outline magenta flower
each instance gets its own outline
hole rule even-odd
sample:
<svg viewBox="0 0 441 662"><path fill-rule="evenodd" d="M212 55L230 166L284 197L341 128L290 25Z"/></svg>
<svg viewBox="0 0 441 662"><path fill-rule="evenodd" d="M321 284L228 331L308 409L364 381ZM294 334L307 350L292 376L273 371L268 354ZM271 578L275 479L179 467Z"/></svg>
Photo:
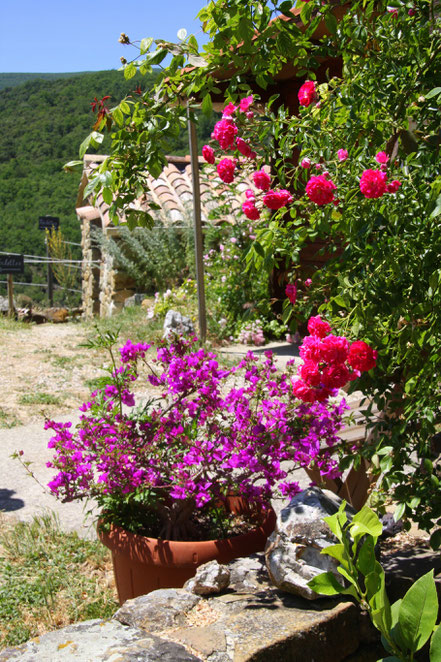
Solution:
<svg viewBox="0 0 441 662"><path fill-rule="evenodd" d="M388 163L390 157L388 156L386 152L382 151L381 151L376 154L375 159L379 164L387 164L387 161Z"/></svg>
<svg viewBox="0 0 441 662"><path fill-rule="evenodd" d="M386 191L386 183L387 177L386 173L379 170L368 169L363 172L360 181L360 192L367 198L379 198L383 196Z"/></svg>
<svg viewBox="0 0 441 662"><path fill-rule="evenodd" d="M306 186L306 194L310 200L320 206L330 203L334 200L334 191L337 188L332 180L328 179L323 175L317 175L310 178Z"/></svg>
<svg viewBox="0 0 441 662"><path fill-rule="evenodd" d="M297 297L297 288L295 284L288 284L285 289L285 293L287 297L292 305L295 305Z"/></svg>
<svg viewBox="0 0 441 662"><path fill-rule="evenodd" d="M309 106L312 102L316 100L317 96L315 82L313 81L306 81L300 88L298 92L298 98L300 105L305 107Z"/></svg>
<svg viewBox="0 0 441 662"><path fill-rule="evenodd" d="M237 161L234 159L224 158L218 163L217 168L217 172L221 180L226 183L232 183L234 180L234 173L236 166Z"/></svg>
<svg viewBox="0 0 441 662"><path fill-rule="evenodd" d="M291 203L293 199L292 195L285 188L280 190L270 190L264 195L263 200L264 205L273 210L278 210Z"/></svg>
<svg viewBox="0 0 441 662"><path fill-rule="evenodd" d="M309 169L311 166L311 161L310 159L306 157L301 161L300 166L305 169Z"/></svg>
<svg viewBox="0 0 441 662"><path fill-rule="evenodd" d="M389 193L396 193L401 185L401 182L398 180L392 180L386 187L386 192Z"/></svg>
<svg viewBox="0 0 441 662"><path fill-rule="evenodd" d="M240 100L239 104L240 106L240 110L245 113L248 111L253 102L253 94L249 96L244 98Z"/></svg>
<svg viewBox="0 0 441 662"><path fill-rule="evenodd" d="M267 172L261 169L261 170L257 171L253 173L253 180L256 187L261 190L266 191L270 189L271 183L271 179Z"/></svg>
<svg viewBox="0 0 441 662"><path fill-rule="evenodd" d="M210 164L214 164L215 162L215 155L214 151L212 147L208 145L204 145L202 148L202 155L205 161Z"/></svg>
<svg viewBox="0 0 441 662"><path fill-rule="evenodd" d="M348 159L348 151L345 149L339 149L337 152L338 161L343 162Z"/></svg>
<svg viewBox="0 0 441 662"><path fill-rule="evenodd" d="M242 210L246 217L250 220L258 220L260 217L260 213L254 203L254 199L248 198L242 205Z"/></svg>

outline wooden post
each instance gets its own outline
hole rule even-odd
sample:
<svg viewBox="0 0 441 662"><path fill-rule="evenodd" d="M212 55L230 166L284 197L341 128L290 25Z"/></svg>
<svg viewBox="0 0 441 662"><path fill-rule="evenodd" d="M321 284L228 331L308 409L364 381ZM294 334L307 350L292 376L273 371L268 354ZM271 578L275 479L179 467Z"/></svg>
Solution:
<svg viewBox="0 0 441 662"><path fill-rule="evenodd" d="M15 312L13 298L13 276L10 272L7 275L7 279L8 301L8 316L11 317L15 315Z"/></svg>
<svg viewBox="0 0 441 662"><path fill-rule="evenodd" d="M187 114L191 165L193 196L193 208L195 251L196 276L198 300L199 328L199 336L201 341L205 343L206 337L206 309L204 279L203 252L203 239L201 217L200 184L199 175L199 165L197 139L196 131L194 123L191 119L189 103L187 103Z"/></svg>
<svg viewBox="0 0 441 662"><path fill-rule="evenodd" d="M50 307L53 307L53 277L50 259L48 239L47 236L45 240L46 245L47 267L47 291L49 302Z"/></svg>

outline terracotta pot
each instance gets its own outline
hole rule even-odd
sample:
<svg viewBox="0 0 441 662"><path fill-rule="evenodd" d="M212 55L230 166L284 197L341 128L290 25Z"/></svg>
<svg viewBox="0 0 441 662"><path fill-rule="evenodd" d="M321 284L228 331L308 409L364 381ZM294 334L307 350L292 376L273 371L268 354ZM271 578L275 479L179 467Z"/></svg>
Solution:
<svg viewBox="0 0 441 662"><path fill-rule="evenodd" d="M160 588L181 588L186 581L194 575L197 567L211 560L216 560L220 563L226 563L236 558L246 556L264 549L267 537L274 529L276 519L275 512L271 509L265 512L260 526L246 533L231 538L205 541L172 541L146 537L128 532L117 526L111 526L110 532L102 532L98 526L98 535L101 542L111 550L116 584L120 604L130 599ZM241 498L229 499L229 509L233 512L240 512L248 507Z"/></svg>

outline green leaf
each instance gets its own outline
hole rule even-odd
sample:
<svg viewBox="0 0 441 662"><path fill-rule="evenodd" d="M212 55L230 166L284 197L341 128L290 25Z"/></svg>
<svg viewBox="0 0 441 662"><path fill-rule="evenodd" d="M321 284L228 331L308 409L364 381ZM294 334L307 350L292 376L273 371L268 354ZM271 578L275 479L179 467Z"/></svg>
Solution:
<svg viewBox="0 0 441 662"><path fill-rule="evenodd" d="M111 204L113 199L113 195L111 189L106 187L102 189L102 194L104 202L109 205Z"/></svg>
<svg viewBox="0 0 441 662"><path fill-rule="evenodd" d="M435 625L438 611L438 600L432 570L418 579L408 591L402 600L399 611L399 623L402 635L405 642L409 649L414 652L420 649L428 639Z"/></svg>
<svg viewBox="0 0 441 662"><path fill-rule="evenodd" d="M334 595L341 594L345 592L345 588L340 584L335 576L332 572L328 571L329 572L322 573L318 575L308 582L307 586L316 592L316 593L326 595Z"/></svg>
<svg viewBox="0 0 441 662"><path fill-rule="evenodd" d="M207 93L204 97L202 101L201 108L203 113L208 117L210 117L213 109L211 97L210 93Z"/></svg>
<svg viewBox="0 0 441 662"><path fill-rule="evenodd" d="M191 54L188 56L188 60L190 64L196 67L204 67L208 65L208 62L202 57Z"/></svg>
<svg viewBox="0 0 441 662"><path fill-rule="evenodd" d="M81 160L73 160L63 165L63 169L67 172L73 171L77 171L82 170L83 166L83 161Z"/></svg>
<svg viewBox="0 0 441 662"><path fill-rule="evenodd" d="M131 112L129 103L128 103L124 100L123 99L119 105L120 110L121 110L124 114L129 115L130 113Z"/></svg>
<svg viewBox="0 0 441 662"><path fill-rule="evenodd" d="M141 40L140 47L140 54L142 55L149 51L150 48L153 42L153 38L144 38Z"/></svg>
<svg viewBox="0 0 441 662"><path fill-rule="evenodd" d="M365 576L369 574L374 571L376 561L375 552L375 542L373 536L367 536L362 545L358 554L356 561L356 566L359 571ZM356 546L355 542L353 546Z"/></svg>
<svg viewBox="0 0 441 662"><path fill-rule="evenodd" d="M124 69L124 76L126 80L128 80L132 78L136 75L136 71L137 71L136 67L133 63L129 63Z"/></svg>
<svg viewBox="0 0 441 662"><path fill-rule="evenodd" d="M441 662L441 629L438 624L438 626L432 636L430 644L430 662Z"/></svg>
<svg viewBox="0 0 441 662"><path fill-rule="evenodd" d="M116 107L112 112L112 116L119 126L123 126L124 122L124 117L119 107Z"/></svg>
<svg viewBox="0 0 441 662"><path fill-rule="evenodd" d="M347 517L344 509L346 506L346 501L343 500L338 512L333 515L324 518L324 520L327 524L331 531L341 541L343 537L343 527L347 520Z"/></svg>
<svg viewBox="0 0 441 662"><path fill-rule="evenodd" d="M441 544L441 529L439 528L434 531L431 535L430 540L430 544L432 548L432 549L437 550L440 548Z"/></svg>
<svg viewBox="0 0 441 662"><path fill-rule="evenodd" d="M359 512L354 515L350 528L351 535L354 538L367 534L377 538L381 535L383 527L378 517L368 506L364 506Z"/></svg>
<svg viewBox="0 0 441 662"><path fill-rule="evenodd" d="M441 95L441 87L436 87L431 90L426 94L424 95L426 99L430 99L434 97L435 96Z"/></svg>
<svg viewBox="0 0 441 662"><path fill-rule="evenodd" d="M344 562L344 555L345 549L343 544L339 543L340 544L330 545L328 546L321 551L321 554L327 555L334 558L340 562Z"/></svg>
<svg viewBox="0 0 441 662"><path fill-rule="evenodd" d="M332 13L328 13L325 17L325 22L328 29L331 34L333 35L336 33L337 29L337 22L336 18Z"/></svg>

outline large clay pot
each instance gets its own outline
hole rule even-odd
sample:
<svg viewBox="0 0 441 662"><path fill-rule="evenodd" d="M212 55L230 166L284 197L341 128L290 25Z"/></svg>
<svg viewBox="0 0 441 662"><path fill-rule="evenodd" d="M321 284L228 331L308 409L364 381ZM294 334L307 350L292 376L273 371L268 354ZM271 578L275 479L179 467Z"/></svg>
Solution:
<svg viewBox="0 0 441 662"><path fill-rule="evenodd" d="M128 532L117 526L112 526L109 532L103 532L98 526L98 534L101 542L111 550L116 584L120 605L127 600L160 588L181 588L186 581L194 575L198 566L215 559L220 563L226 563L236 558L246 556L264 549L267 537L273 532L276 519L274 511L270 509L263 514L260 526L246 533L231 538L205 541L172 541L146 537Z"/></svg>

